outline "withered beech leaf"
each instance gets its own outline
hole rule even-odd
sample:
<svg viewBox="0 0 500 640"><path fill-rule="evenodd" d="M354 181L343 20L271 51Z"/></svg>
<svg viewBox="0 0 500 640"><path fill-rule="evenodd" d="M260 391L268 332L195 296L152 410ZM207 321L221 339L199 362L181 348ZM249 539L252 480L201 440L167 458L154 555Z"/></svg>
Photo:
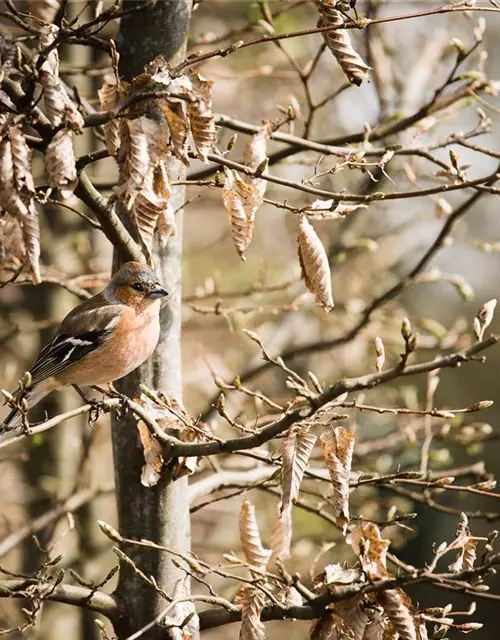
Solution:
<svg viewBox="0 0 500 640"><path fill-rule="evenodd" d="M272 557L284 560L290 556L290 550L292 534L292 513L291 508L282 509L281 505L278 505L275 512L273 522L270 541L270 545L272 552Z"/></svg>
<svg viewBox="0 0 500 640"><path fill-rule="evenodd" d="M450 571L455 572L459 572L465 570L473 570L476 557L476 553L477 539L471 536L470 530L468 524L468 519L465 513L461 513L455 539L450 546L451 549L457 549L457 556L455 561L449 567Z"/></svg>
<svg viewBox="0 0 500 640"><path fill-rule="evenodd" d="M48 119L53 127L59 127L63 124L76 131L81 131L84 126L84 120L77 108L75 104L68 95L61 82L58 76L54 73L42 70L40 73L40 81L44 90L44 100Z"/></svg>
<svg viewBox="0 0 500 640"><path fill-rule="evenodd" d="M245 499L242 504L240 514L239 522L240 540L248 563L254 568L261 571L265 570L271 554L270 550L263 547L256 518L255 507L252 503Z"/></svg>
<svg viewBox="0 0 500 640"><path fill-rule="evenodd" d="M150 171L154 169L166 151L166 132L161 123L145 116L142 116L133 120L127 120L128 136L127 144L120 147L120 156L125 155L122 167L122 173L126 180L116 191L123 200L127 209L131 209L138 194L143 187Z"/></svg>
<svg viewBox="0 0 500 640"><path fill-rule="evenodd" d="M361 566L371 583L389 577L387 567L387 552L390 545L390 541L382 537L379 527L375 523L367 522L361 524L350 532L350 542L354 551L359 557Z"/></svg>
<svg viewBox="0 0 500 640"><path fill-rule="evenodd" d="M255 213L262 201L260 194L252 184L248 184L244 182L236 171L225 168L225 183L223 188L222 197L224 205L228 214L232 239L238 254L245 261L244 252L250 243L252 238L255 217Z"/></svg>
<svg viewBox="0 0 500 640"><path fill-rule="evenodd" d="M119 101L118 86L114 76L106 76L102 87L98 91L98 95L102 112L114 111L118 106ZM113 156L117 155L120 144L120 123L119 119L115 118L105 124L104 123L105 142L109 153Z"/></svg>
<svg viewBox="0 0 500 640"><path fill-rule="evenodd" d="M315 297L316 301L327 311L330 311L334 305L332 294L332 290L330 269L326 252L321 242L314 229L305 216L301 215L297 232L298 250L299 259L304 280L307 287Z"/></svg>
<svg viewBox="0 0 500 640"><path fill-rule="evenodd" d="M171 221L171 229L168 235L165 226L161 227L162 240L167 239L174 229L174 218L170 203L170 187L165 173L164 177L159 166L149 171L139 192L135 198L131 212L131 216L137 229L141 243L150 261L154 234L157 228L160 217L162 217L162 223L166 223L167 219Z"/></svg>
<svg viewBox="0 0 500 640"><path fill-rule="evenodd" d="M19 129L14 127L9 130L9 137L0 142L0 207L17 220L21 227L23 240L23 252L27 257L34 283L40 282L39 258L40 254L40 238L38 217L34 201L34 182L31 172L31 154L23 134ZM3 235L10 225L4 224ZM10 224L11 231L15 228ZM4 239L4 245L9 244Z"/></svg>
<svg viewBox="0 0 500 640"><path fill-rule="evenodd" d="M299 591L293 586L284 586L277 592L275 596L278 601L288 606L302 606L304 602L303 598Z"/></svg>
<svg viewBox="0 0 500 640"><path fill-rule="evenodd" d="M141 420L137 420L137 427L141 443L143 448L145 464L142 468L141 479L141 483L145 486L151 487L157 484L161 477L164 463L163 454L163 448L156 438L153 437L145 423Z"/></svg>
<svg viewBox="0 0 500 640"><path fill-rule="evenodd" d="M60 188L63 199L69 197L75 189L77 182L77 175L72 137L73 133L66 129L62 129L55 134L45 151L45 161L49 185L54 188Z"/></svg>
<svg viewBox="0 0 500 640"><path fill-rule="evenodd" d="M212 90L213 82L206 79L193 69L189 76L192 84L193 90L192 96L194 100L187 103L187 110L192 136L195 144L199 159L206 162L208 153L211 151L216 141L216 136L215 121L212 112Z"/></svg>
<svg viewBox="0 0 500 640"><path fill-rule="evenodd" d="M331 613L326 613L317 620L314 621L309 632L309 636L310 640L331 640L338 637L336 633L334 636L334 631L338 625L339 620L335 614Z"/></svg>
<svg viewBox="0 0 500 640"><path fill-rule="evenodd" d="M320 14L318 24L318 28L330 26L338 28L332 30L323 32L324 40L350 82L358 86L366 79L369 68L352 46L351 40L347 30L341 28L344 24L344 18L340 12L335 7L338 0L313 0Z"/></svg>
<svg viewBox="0 0 500 640"><path fill-rule="evenodd" d="M266 161L267 155L267 143L273 131L272 123L266 122L258 129L260 130L251 137L244 150L244 163L253 170L256 171ZM267 180L259 177L251 177L251 183L259 194L263 199L267 186ZM268 171L267 165L263 171L262 175L266 175Z"/></svg>
<svg viewBox="0 0 500 640"><path fill-rule="evenodd" d="M171 100L161 100L160 105L169 127L170 135L170 142L169 147L172 153L183 162L186 166L190 164L187 153L188 125L184 103Z"/></svg>
<svg viewBox="0 0 500 640"><path fill-rule="evenodd" d="M291 430L289 434L282 440L282 457L283 461L282 484L282 498L281 511L288 509L293 502L297 499L299 492L300 485L316 440L316 436L310 433L305 428L297 428Z"/></svg>
<svg viewBox="0 0 500 640"><path fill-rule="evenodd" d="M14 174L14 181L16 189L21 193L25 193L28 197L32 197L35 191L35 186L31 168L32 154L25 137L21 130L17 127L10 127L8 132L10 140Z"/></svg>
<svg viewBox="0 0 500 640"><path fill-rule="evenodd" d="M323 455L330 474L333 490L333 505L335 518L344 529L349 521L349 484L354 444L354 434L342 427L332 427L331 429L320 436L323 450Z"/></svg>
<svg viewBox="0 0 500 640"><path fill-rule="evenodd" d="M379 592L377 599L392 624L399 635L400 640L421 640L420 635L418 622L411 602L405 593L400 589L390 589Z"/></svg>
<svg viewBox="0 0 500 640"><path fill-rule="evenodd" d="M241 625L240 629L239 640L265 640L266 637L265 628L260 618L265 602L264 595L259 589L252 585L247 585L245 589L242 602Z"/></svg>
<svg viewBox="0 0 500 640"><path fill-rule="evenodd" d="M362 606L363 598L358 596L341 601L335 604L334 610L340 619L340 632L339 637L351 640L363 640L366 629L370 619L364 608Z"/></svg>

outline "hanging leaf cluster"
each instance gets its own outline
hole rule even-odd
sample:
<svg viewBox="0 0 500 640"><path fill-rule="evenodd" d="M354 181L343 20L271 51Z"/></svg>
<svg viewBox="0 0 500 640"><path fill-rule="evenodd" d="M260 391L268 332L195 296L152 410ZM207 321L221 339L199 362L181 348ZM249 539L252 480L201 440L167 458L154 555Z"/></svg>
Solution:
<svg viewBox="0 0 500 640"><path fill-rule="evenodd" d="M161 57L156 59L146 67L144 72L128 83L124 82L117 83L116 78L106 78L99 92L101 111L110 113L111 118L105 125L105 140L109 153L115 156L120 167L121 183L116 192L132 222L139 240L147 257L151 259L153 240L156 234L160 242L165 243L176 231L174 211L172 206L170 181L173 177L168 175L166 162L167 156L174 156L185 164L189 164L189 141L191 135L194 156L205 162L216 140L216 130L211 105L212 83L190 68L186 75L171 77L166 61Z"/></svg>

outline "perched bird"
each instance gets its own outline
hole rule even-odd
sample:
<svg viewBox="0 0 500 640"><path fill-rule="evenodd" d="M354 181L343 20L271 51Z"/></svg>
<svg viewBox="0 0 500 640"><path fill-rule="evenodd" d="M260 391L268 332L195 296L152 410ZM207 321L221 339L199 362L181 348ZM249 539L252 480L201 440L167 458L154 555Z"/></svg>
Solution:
<svg viewBox="0 0 500 640"><path fill-rule="evenodd" d="M23 395L31 408L53 390L67 385L90 386L112 382L125 376L139 366L152 354L158 343L160 329L159 320L160 298L169 294L161 285L156 274L149 268L137 262L128 262L119 269L103 291L74 308L64 319L53 339L45 347L29 370L31 377L31 386ZM0 438L8 432L19 428L22 418L20 411L14 408L0 427Z"/></svg>

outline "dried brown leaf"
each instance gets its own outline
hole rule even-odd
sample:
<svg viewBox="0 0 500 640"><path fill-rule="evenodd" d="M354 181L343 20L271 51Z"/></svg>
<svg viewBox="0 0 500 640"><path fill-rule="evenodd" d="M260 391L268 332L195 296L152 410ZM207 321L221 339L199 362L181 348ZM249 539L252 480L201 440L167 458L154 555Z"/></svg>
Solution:
<svg viewBox="0 0 500 640"><path fill-rule="evenodd" d="M270 541L270 545L272 552L272 557L284 560L290 556L290 550L292 534L292 518L291 507L284 510L278 505L275 512Z"/></svg>
<svg viewBox="0 0 500 640"><path fill-rule="evenodd" d="M377 600L382 607L385 613L399 635L400 640L420 640L419 623L417 619L411 602L404 592L400 589L392 589L379 592Z"/></svg>
<svg viewBox="0 0 500 640"><path fill-rule="evenodd" d="M56 74L45 70L41 70L40 75L40 81L43 87L44 93L44 100L48 119L53 127L58 127L64 124L76 131L81 131L84 126L84 121L74 102L70 99L59 78Z"/></svg>
<svg viewBox="0 0 500 640"><path fill-rule="evenodd" d="M315 443L318 438L301 427L290 431L289 435L283 438L282 445L283 472L282 475L282 498L281 511L287 510L298 497L300 485Z"/></svg>
<svg viewBox="0 0 500 640"><path fill-rule="evenodd" d="M362 569L371 582L387 578L389 575L387 568L387 552L390 545L390 541L386 539L382 538L380 530L375 523L367 522L357 527L350 532L350 541L354 551L359 556Z"/></svg>
<svg viewBox="0 0 500 640"><path fill-rule="evenodd" d="M216 141L216 137L215 121L212 112L212 90L213 82L207 80L195 71L191 71L190 78L192 84L194 101L187 103L187 110L191 131L198 155L199 159L206 162L208 153L211 151Z"/></svg>
<svg viewBox="0 0 500 640"><path fill-rule="evenodd" d="M313 0L320 14L320 18L318 22L318 28L330 26L338 28L323 32L324 39L328 47L338 62L350 82L358 86L362 84L365 79L370 68L353 48L350 37L347 30L341 28L344 24L344 19L341 13L335 9L336 0Z"/></svg>
<svg viewBox="0 0 500 640"><path fill-rule="evenodd" d="M252 585L248 585L244 592L243 605L241 611L241 615L240 640L265 640L266 636L266 630L260 617L264 606L264 593Z"/></svg>
<svg viewBox="0 0 500 640"><path fill-rule="evenodd" d="M327 311L331 310L334 305L332 294L331 278L330 269L326 252L314 229L305 216L301 215L297 234L299 259L301 265L303 277L308 288L315 297L316 301Z"/></svg>
<svg viewBox="0 0 500 640"><path fill-rule="evenodd" d="M293 586L285 586L278 591L275 596L278 601L288 606L302 606L304 602L303 598L299 591Z"/></svg>
<svg viewBox="0 0 500 640"><path fill-rule="evenodd" d="M45 151L45 161L49 184L51 187L60 189L64 198L70 197L77 184L77 178L76 163L72 139L73 133L66 129L62 129L55 134Z"/></svg>
<svg viewBox="0 0 500 640"><path fill-rule="evenodd" d="M222 194L223 202L229 218L232 239L238 254L245 261L244 252L250 243L252 238L255 217L255 213L263 200L253 185L245 183L236 171L225 168L225 182Z"/></svg>
<svg viewBox="0 0 500 640"><path fill-rule="evenodd" d="M335 611L341 621L338 638L348 640L363 640L366 628L369 622L369 616L362 607L363 597L353 597L335 604Z"/></svg>
<svg viewBox="0 0 500 640"><path fill-rule="evenodd" d="M161 216L164 223L167 220L173 221L173 212L169 203L170 197L170 191L169 186L161 175L161 170L158 166L157 169L151 169L147 175L141 188L134 200L130 214L137 229L141 243L145 251L148 258L150 259L154 234ZM166 229L162 226L162 240L165 240L166 233Z"/></svg>
<svg viewBox="0 0 500 640"><path fill-rule="evenodd" d="M330 431L323 433L320 437L323 450L323 455L329 471L333 489L333 499L334 515L341 526L345 527L349 521L349 484L354 444L354 434L341 427L333 427Z"/></svg>
<svg viewBox="0 0 500 640"><path fill-rule="evenodd" d="M151 487L157 484L161 477L164 463L163 454L163 448L156 438L153 437L145 423L141 420L137 420L137 427L144 454L145 464L142 468L141 483L145 486Z"/></svg>
<svg viewBox="0 0 500 640"><path fill-rule="evenodd" d="M248 563L253 567L260 571L265 570L271 554L270 550L263 547L257 522L254 505L245 499L242 504L240 514L239 522L240 540Z"/></svg>
<svg viewBox="0 0 500 640"><path fill-rule="evenodd" d="M244 163L254 171L261 167L267 158L267 143L273 131L272 123L266 122L259 128L259 131L251 137L244 150ZM252 177L251 183L262 199L264 197L267 186L267 180L259 177ZM267 165L261 175L266 175L268 171Z"/></svg>
<svg viewBox="0 0 500 640"><path fill-rule="evenodd" d="M11 145L11 151L12 155L14 184L17 191L26 195L31 198L35 191L35 186L32 171L32 154L25 137L21 130L17 127L10 127L8 132Z"/></svg>
<svg viewBox="0 0 500 640"><path fill-rule="evenodd" d="M162 109L170 130L170 141L169 148L173 154L182 161L185 165L189 165L189 161L187 153L188 125L185 109L185 105L181 102L163 100L159 103Z"/></svg>
<svg viewBox="0 0 500 640"><path fill-rule="evenodd" d="M98 91L98 95L100 103L101 111L105 112L117 109L119 102L118 86L115 77L111 76L105 78L103 85ZM105 141L109 153L113 156L117 155L121 143L120 136L120 130L121 128L119 119L115 118L104 125Z"/></svg>
<svg viewBox="0 0 500 640"><path fill-rule="evenodd" d="M339 621L336 615L332 613L327 613L314 622L310 630L310 640L336 640L337 636L332 635L337 627Z"/></svg>
<svg viewBox="0 0 500 640"><path fill-rule="evenodd" d="M40 282L39 260L40 254L40 243L38 217L34 201L34 183L31 171L31 154L21 131L14 127L9 130L9 138L4 140L0 144L0 206L12 217L17 219L22 229L24 254L27 258L34 282ZM4 235L7 228L4 224ZM4 239L4 245L8 244ZM11 229L15 228L11 224Z"/></svg>

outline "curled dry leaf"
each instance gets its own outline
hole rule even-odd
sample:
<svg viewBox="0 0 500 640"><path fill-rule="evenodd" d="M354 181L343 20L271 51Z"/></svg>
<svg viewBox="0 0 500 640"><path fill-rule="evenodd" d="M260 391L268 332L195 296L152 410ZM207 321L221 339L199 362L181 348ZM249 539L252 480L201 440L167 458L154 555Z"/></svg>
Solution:
<svg viewBox="0 0 500 640"><path fill-rule="evenodd" d="M151 251L155 230L159 228L161 242L165 242L176 230L174 215L170 202L171 191L163 161L156 168L149 171L139 192L135 199L130 213L133 221L137 228L142 245L149 260L151 260Z"/></svg>
<svg viewBox="0 0 500 640"><path fill-rule="evenodd" d="M224 168L225 182L222 194L223 202L229 218L232 239L238 254L245 261L244 252L250 243L252 238L255 214L262 201L260 194L254 186L243 181L236 171Z"/></svg>
<svg viewBox="0 0 500 640"><path fill-rule="evenodd" d="M304 602L303 598L299 591L293 586L285 586L276 593L276 599L280 602L288 606L302 606Z"/></svg>
<svg viewBox="0 0 500 640"><path fill-rule="evenodd" d="M290 556L290 550L292 534L292 513L290 507L283 510L280 504L278 505L275 512L270 541L270 545L273 558L284 560Z"/></svg>
<svg viewBox="0 0 500 640"><path fill-rule="evenodd" d="M126 180L116 191L123 200L127 209L131 209L135 199L145 184L148 174L153 171L166 151L166 132L161 123L145 116L142 116L133 120L127 120L128 136L126 143L120 150L120 155L124 157L122 173Z"/></svg>
<svg viewBox="0 0 500 640"><path fill-rule="evenodd" d="M123 201L136 229L147 258L151 261L151 252L155 230L160 227L161 241L165 242L175 230L174 218L170 203L171 190L163 158L167 150L167 132L163 123L144 116L126 122L126 136L122 131L119 157L123 162L121 172L126 181L115 191Z"/></svg>
<svg viewBox="0 0 500 640"><path fill-rule="evenodd" d="M242 502L239 521L240 539L247 561L252 567L260 571L265 570L270 557L271 551L263 547L257 522L254 505L246 499Z"/></svg>
<svg viewBox="0 0 500 640"><path fill-rule="evenodd" d="M17 127L10 127L8 137L0 142L0 207L9 215L16 219L21 227L22 231L24 249L23 254L27 256L34 282L40 282L39 260L40 254L40 244L38 218L34 200L34 182L31 170L31 153L23 134ZM16 225L10 224L6 221L3 225L3 235L16 229ZM2 245L6 246L10 243L4 240Z"/></svg>
<svg viewBox="0 0 500 640"><path fill-rule="evenodd" d="M328 47L338 62L350 82L358 86L366 79L369 68L352 46L351 40L347 30L341 28L344 24L344 19L341 13L335 7L338 1L334 0L313 0L320 14L318 24L318 28L331 26L338 28L323 32L324 39Z"/></svg>
<svg viewBox="0 0 500 640"><path fill-rule="evenodd" d="M354 444L354 434L341 427L333 427L330 431L323 433L320 437L323 450L323 455L329 471L333 489L333 499L334 515L341 526L345 528L349 520L349 484Z"/></svg>
<svg viewBox="0 0 500 640"><path fill-rule="evenodd" d="M160 104L169 127L170 135L170 142L169 146L173 154L183 162L186 166L190 164L187 153L188 123L186 116L184 103L179 102L163 100Z"/></svg>
<svg viewBox="0 0 500 640"><path fill-rule="evenodd" d="M332 294L331 278L330 269L326 252L321 242L314 229L305 216L301 214L297 234L299 258L303 277L307 287L315 297L316 301L327 311L331 310L334 305Z"/></svg>
<svg viewBox="0 0 500 640"><path fill-rule="evenodd" d="M289 509L292 503L297 499L301 482L309 461L310 456L317 438L302 427L291 430L289 434L283 439L282 444L283 471L282 474L282 495L281 512Z"/></svg>
<svg viewBox="0 0 500 640"><path fill-rule="evenodd" d="M338 619L336 615L331 613L327 613L312 623L309 635L310 640L331 640L334 638L339 637L333 632L337 627Z"/></svg>
<svg viewBox="0 0 500 640"><path fill-rule="evenodd" d="M147 426L142 420L137 420L137 427L144 454L145 463L142 468L141 479L141 485L149 487L155 486L161 478L164 463L163 454L163 448L156 438L153 437Z"/></svg>
<svg viewBox="0 0 500 640"><path fill-rule="evenodd" d="M419 623L416 617L412 603L406 595L401 589L391 589L379 592L377 600L382 607L386 615L397 632L400 640L421 640L419 629Z"/></svg>
<svg viewBox="0 0 500 640"><path fill-rule="evenodd" d="M267 143L273 131L273 127L271 123L267 122L260 127L258 132L251 137L244 150L244 163L254 171L263 166L267 159ZM267 180L259 177L253 177L250 182L263 200L267 186ZM261 175L267 175L268 169L266 165Z"/></svg>
<svg viewBox="0 0 500 640"><path fill-rule="evenodd" d="M366 609L362 607L363 602L363 598L358 596L336 603L335 608L335 612L340 620L339 629L339 637L351 640L363 640L366 629L370 619Z"/></svg>
<svg viewBox="0 0 500 640"><path fill-rule="evenodd" d="M212 90L213 82L206 79L194 70L189 75L192 84L194 100L187 103L187 110L192 136L195 144L199 159L206 162L208 153L211 151L216 141L216 136L215 121L212 112Z"/></svg>
<svg viewBox="0 0 500 640"><path fill-rule="evenodd" d="M44 98L47 116L52 126L57 127L64 125L76 131L81 131L84 126L84 121L82 116L76 107L75 103L71 100L57 75L43 69L40 73L40 79L44 92Z"/></svg>
<svg viewBox="0 0 500 640"><path fill-rule="evenodd" d="M265 602L264 595L259 589L252 585L247 585L244 590L243 595L240 632L239 636L239 640L265 640L266 637L265 628L260 618Z"/></svg>
<svg viewBox="0 0 500 640"><path fill-rule="evenodd" d="M389 573L387 569L387 552L390 545L390 541L386 539L382 538L380 530L375 523L368 522L362 524L354 529L350 533L350 541L354 551L359 557L363 571L371 582L384 579L388 577Z"/></svg>
<svg viewBox="0 0 500 640"><path fill-rule="evenodd" d="M77 183L77 175L72 137L73 133L66 129L62 129L55 134L45 151L45 161L49 185L54 188L60 189L64 199L70 196L75 188Z"/></svg>
<svg viewBox="0 0 500 640"><path fill-rule="evenodd" d="M113 111L117 109L119 101L118 96L118 86L113 75L106 77L102 86L98 91L98 95L102 112ZM113 156L117 155L120 145L120 121L115 118L108 122L104 125L105 141L108 152Z"/></svg>

